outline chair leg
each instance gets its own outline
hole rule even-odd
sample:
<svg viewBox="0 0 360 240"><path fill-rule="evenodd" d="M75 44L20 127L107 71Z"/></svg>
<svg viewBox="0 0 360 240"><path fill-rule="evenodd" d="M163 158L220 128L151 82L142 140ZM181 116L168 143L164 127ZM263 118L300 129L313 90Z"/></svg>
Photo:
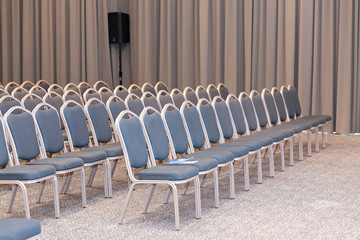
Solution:
<svg viewBox="0 0 360 240"><path fill-rule="evenodd" d="M250 189L249 184L249 170L248 157L245 157L243 160L244 176L245 191L248 191Z"/></svg>
<svg viewBox="0 0 360 240"><path fill-rule="evenodd" d="M311 147L311 132L309 129L307 132L307 138L308 144L307 142L308 146L308 157L311 157L312 152Z"/></svg>
<svg viewBox="0 0 360 240"><path fill-rule="evenodd" d="M169 188L167 195L166 195L164 200L164 204L168 204L169 199L171 195L171 191L172 193L171 188Z"/></svg>
<svg viewBox="0 0 360 240"><path fill-rule="evenodd" d="M64 194L66 184L68 180L69 174L66 174L63 178L62 177L63 181L60 194Z"/></svg>
<svg viewBox="0 0 360 240"><path fill-rule="evenodd" d="M91 172L89 177L88 182L86 186L89 187L91 187L94 179L94 177L96 173L98 165L95 165L97 166L93 166L91 169Z"/></svg>
<svg viewBox="0 0 360 240"><path fill-rule="evenodd" d="M186 195L190 182L188 182L185 187L183 192L182 195Z"/></svg>
<svg viewBox="0 0 360 240"><path fill-rule="evenodd" d="M112 179L114 174L118 161L118 160L117 158L114 162L111 172L111 177Z"/></svg>
<svg viewBox="0 0 360 240"><path fill-rule="evenodd" d="M325 128L324 124L320 127L322 127L322 148L325 149L326 148L325 141Z"/></svg>
<svg viewBox="0 0 360 240"><path fill-rule="evenodd" d="M207 174L204 174L204 176L201 183L201 189L205 183L206 178Z"/></svg>
<svg viewBox="0 0 360 240"><path fill-rule="evenodd" d="M108 198L109 196L109 194L108 189L109 191L108 185L107 166L106 162L103 162L103 166L104 182L104 186L105 198Z"/></svg>
<svg viewBox="0 0 360 240"><path fill-rule="evenodd" d="M269 165L270 177L275 177L275 171L274 160L274 156L272 147L271 145L268 149L269 153Z"/></svg>
<svg viewBox="0 0 360 240"><path fill-rule="evenodd" d="M318 152L319 152L319 127L316 127L315 130L315 139L316 139L315 144L316 148L315 146L315 151Z"/></svg>
<svg viewBox="0 0 360 240"><path fill-rule="evenodd" d="M80 170L81 178L81 182L82 198L82 207L85 208L87 204L86 195L86 191L85 176L85 170L83 168Z"/></svg>
<svg viewBox="0 0 360 240"><path fill-rule="evenodd" d="M179 213L178 194L178 192L175 184L171 183L170 184L170 185L172 188L174 199L174 204L175 220L175 228L177 231L180 230L180 226Z"/></svg>
<svg viewBox="0 0 360 240"><path fill-rule="evenodd" d="M37 199L37 202L35 203L40 203L42 195L45 185L46 181L43 181L39 184L41 184L40 187Z"/></svg>
<svg viewBox="0 0 360 240"><path fill-rule="evenodd" d="M60 216L59 198L58 183L57 178L55 175L52 179L53 187L54 197L55 213L55 218L59 218Z"/></svg>
<svg viewBox="0 0 360 240"><path fill-rule="evenodd" d="M262 166L261 157L261 153L259 152L256 153L257 158L257 162L258 178L258 184L261 184L262 182Z"/></svg>
<svg viewBox="0 0 360 240"><path fill-rule="evenodd" d="M19 185L13 185L12 188L12 195L9 203L9 207L8 208L7 213L11 213L11 212L15 198L17 192L18 186Z"/></svg>
<svg viewBox="0 0 360 240"><path fill-rule="evenodd" d="M290 152L290 166L293 166L294 165L294 161L293 146L293 137L291 137L289 138Z"/></svg>
<svg viewBox="0 0 360 240"><path fill-rule="evenodd" d="M280 153L281 157L281 166L283 173L285 170L285 166L284 151L284 145L282 140L280 143L280 147L281 155Z"/></svg>
<svg viewBox="0 0 360 240"><path fill-rule="evenodd" d="M230 165L229 163L229 170L230 186L230 199L234 199L235 197L235 187L234 172L234 166L232 162Z"/></svg>
<svg viewBox="0 0 360 240"><path fill-rule="evenodd" d="M299 133L298 136L298 140L299 156L299 160L303 160L303 146L301 133Z"/></svg>
<svg viewBox="0 0 360 240"><path fill-rule="evenodd" d="M72 171L69 175L66 185L64 193L65 194L68 192L71 181L73 176L73 172Z"/></svg>
<svg viewBox="0 0 360 240"><path fill-rule="evenodd" d="M108 188L108 197L111 198L112 198L113 194L112 193L112 184L111 169L111 165L109 161L107 161L106 160L105 165L107 169L107 170L108 186L107 184Z"/></svg>
<svg viewBox="0 0 360 240"><path fill-rule="evenodd" d="M219 208L219 193L218 178L218 171L216 170L214 172L213 170L214 186L215 204L215 208ZM175 199L175 196L174 197Z"/></svg>
<svg viewBox="0 0 360 240"><path fill-rule="evenodd" d="M266 149L262 158L265 159L266 155L268 151L268 149Z"/></svg>
<svg viewBox="0 0 360 240"><path fill-rule="evenodd" d="M152 185L151 185L147 200L144 208L143 214L146 214L148 210L150 203L154 193L156 185L154 184Z"/></svg>
<svg viewBox="0 0 360 240"><path fill-rule="evenodd" d="M26 184L24 184L20 182L18 184L22 190L24 202L25 212L26 218L28 219L32 218L30 216L30 209L29 205L27 189L25 185Z"/></svg>
<svg viewBox="0 0 360 240"><path fill-rule="evenodd" d="M199 178L196 178L194 181L195 200L196 219L200 219L201 217L201 198L200 187L200 183Z"/></svg>
<svg viewBox="0 0 360 240"><path fill-rule="evenodd" d="M122 212L121 212L119 224L122 224L127 208L132 194L134 187L137 184L133 183L132 183L129 188L129 189L126 199Z"/></svg>
<svg viewBox="0 0 360 240"><path fill-rule="evenodd" d="M327 124L328 132L328 145L330 145L330 141L331 129L330 121L329 120Z"/></svg>

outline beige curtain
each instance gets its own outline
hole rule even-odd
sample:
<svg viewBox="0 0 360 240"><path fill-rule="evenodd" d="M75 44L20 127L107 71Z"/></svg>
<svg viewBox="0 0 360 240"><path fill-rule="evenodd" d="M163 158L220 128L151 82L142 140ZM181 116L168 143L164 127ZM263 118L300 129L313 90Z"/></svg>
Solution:
<svg viewBox="0 0 360 240"><path fill-rule="evenodd" d="M2 85L12 81L20 83L27 80L35 82L40 79L45 79L49 81L64 85L68 82L78 83L82 81L86 81L92 84L101 79L110 83L112 79L107 25L107 2L103 0L0 0L0 74Z"/></svg>

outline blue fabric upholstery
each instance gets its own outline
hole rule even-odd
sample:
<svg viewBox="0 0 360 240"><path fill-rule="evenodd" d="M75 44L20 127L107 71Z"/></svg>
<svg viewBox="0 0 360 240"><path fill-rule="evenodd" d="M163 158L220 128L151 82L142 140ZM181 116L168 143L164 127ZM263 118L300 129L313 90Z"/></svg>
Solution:
<svg viewBox="0 0 360 240"><path fill-rule="evenodd" d="M173 101L175 105L178 109L180 109L182 105L186 100L184 96L181 92L177 92L176 94L173 94Z"/></svg>
<svg viewBox="0 0 360 240"><path fill-rule="evenodd" d="M86 118L83 110L81 106L76 105L74 106L69 106L65 107L63 112L69 129L74 147L81 148L89 145L89 131L86 122Z"/></svg>
<svg viewBox="0 0 360 240"><path fill-rule="evenodd" d="M42 81L37 84L37 85L43 88L47 91L50 86L50 84L45 81Z"/></svg>
<svg viewBox="0 0 360 240"><path fill-rule="evenodd" d="M168 94L161 94L159 98L160 103L161 107L163 107L167 104L169 104L167 103L173 104L173 102L171 96Z"/></svg>
<svg viewBox="0 0 360 240"><path fill-rule="evenodd" d="M206 90L204 89L200 89L198 92L198 98L201 99L203 98L209 101L210 101L209 95L208 94Z"/></svg>
<svg viewBox="0 0 360 240"><path fill-rule="evenodd" d="M3 116L10 108L11 108L15 106L20 106L21 104L17 100L10 98L6 98L5 100L0 102L0 109Z"/></svg>
<svg viewBox="0 0 360 240"><path fill-rule="evenodd" d="M289 91L291 96L293 100L293 103L295 107L296 116L300 116L302 112L300 103L297 92L295 89L290 89Z"/></svg>
<svg viewBox="0 0 360 240"><path fill-rule="evenodd" d="M241 135L245 134L246 132L246 125L243 114L242 107L238 99L233 99L229 101L229 107L235 124L236 130L237 133Z"/></svg>
<svg viewBox="0 0 360 240"><path fill-rule="evenodd" d="M247 147L249 151L256 151L262 148L263 147L273 144L273 140L269 137L263 136L256 136L256 133L253 138L247 138L246 136L242 138L236 139L229 143L224 143L227 145L240 145L245 146ZM251 136L253 135L248 135Z"/></svg>
<svg viewBox="0 0 360 240"><path fill-rule="evenodd" d="M84 163L90 163L106 159L107 157L107 153L103 151L82 151L84 150L80 151L69 152L54 156L53 158L78 158L82 159Z"/></svg>
<svg viewBox="0 0 360 240"><path fill-rule="evenodd" d="M234 160L235 156L231 151L226 151L228 150L224 149L209 148L202 151L186 155L186 157L205 158L210 158L214 159L219 163L217 164L222 164L227 163L233 160Z"/></svg>
<svg viewBox="0 0 360 240"><path fill-rule="evenodd" d="M258 130L257 129L257 125L256 114L254 110L252 102L249 96L245 98L241 98L241 100L240 100L243 107L243 109L247 119L249 129L252 131Z"/></svg>
<svg viewBox="0 0 360 240"><path fill-rule="evenodd" d="M41 98L43 98L44 97L46 93L45 90L37 88L38 89L34 89L34 90L30 92L40 97Z"/></svg>
<svg viewBox="0 0 360 240"><path fill-rule="evenodd" d="M148 154L145 139L140 121L137 117L133 117L128 119L124 118L121 119L119 125L120 133L122 134L128 155L129 160L131 167L136 168L142 168L147 164L148 160Z"/></svg>
<svg viewBox="0 0 360 240"><path fill-rule="evenodd" d="M0 219L0 239L3 240L14 240L27 239L37 235L41 233L41 226L38 220L32 219L27 219L14 218L10 219Z"/></svg>
<svg viewBox="0 0 360 240"><path fill-rule="evenodd" d="M278 118L277 110L274 98L273 97L271 94L272 93L265 93L264 95L264 99L266 103L266 105L269 115L271 124L277 124L279 119Z"/></svg>
<svg viewBox="0 0 360 240"><path fill-rule="evenodd" d="M116 96L117 96L123 100L124 102L126 98L129 94L129 93L126 89L122 89L118 91L116 91Z"/></svg>
<svg viewBox="0 0 360 240"><path fill-rule="evenodd" d="M169 157L169 144L166 132L160 114L155 112L156 113L154 113L150 115L145 115L143 119L145 127L145 128L149 137L152 149L154 154L154 158L161 161Z"/></svg>
<svg viewBox="0 0 360 240"><path fill-rule="evenodd" d="M7 85L7 90L9 94L11 94L13 90L17 87L18 87L18 85L14 83L9 84L11 85Z"/></svg>
<svg viewBox="0 0 360 240"><path fill-rule="evenodd" d="M137 98L133 98L135 99L129 99L127 103L128 105L129 110L133 112L137 115L139 116L144 108L144 106L141 100Z"/></svg>
<svg viewBox="0 0 360 240"><path fill-rule="evenodd" d="M57 112L53 109L49 108L50 109L42 110L44 109L39 109L36 113L35 117L39 127L43 139L46 152L53 153L57 153L61 151L64 147L64 144L63 135L61 131L59 120Z"/></svg>
<svg viewBox="0 0 360 240"><path fill-rule="evenodd" d="M69 93L71 94L67 94L65 97L65 101L70 100L72 100L81 105L83 105L83 103L80 95L73 93Z"/></svg>
<svg viewBox="0 0 360 240"><path fill-rule="evenodd" d="M102 91L104 92L100 92L101 98L103 103L106 104L108 99L112 96L113 96L113 93L110 91Z"/></svg>
<svg viewBox="0 0 360 240"><path fill-rule="evenodd" d="M9 94L0 88L0 98L4 96L10 95Z"/></svg>
<svg viewBox="0 0 360 240"><path fill-rule="evenodd" d="M228 151L233 153L236 158L242 157L246 156L249 152L249 149L245 146L239 144L239 145L236 146L232 145L220 144L213 148L216 150Z"/></svg>
<svg viewBox="0 0 360 240"><path fill-rule="evenodd" d="M20 181L33 180L45 177L52 175L56 173L56 168L50 165L33 166L23 165L16 165L18 166L9 167L0 170L0 180L18 180Z"/></svg>
<svg viewBox="0 0 360 240"><path fill-rule="evenodd" d="M331 116L327 115L315 115L311 116L306 116L302 117L299 119L297 119L297 121L301 119L303 119L309 121L314 121L318 123L319 124L324 124L326 122L331 120L332 119Z"/></svg>
<svg viewBox="0 0 360 240"><path fill-rule="evenodd" d="M64 90L62 88L58 87L54 87L50 90L53 92L54 92L58 93L61 97L64 93Z"/></svg>
<svg viewBox="0 0 360 240"><path fill-rule="evenodd" d="M231 120L229 110L225 102L224 101L220 101L215 103L215 109L220 123L224 138L229 139L233 137L233 129Z"/></svg>
<svg viewBox="0 0 360 240"><path fill-rule="evenodd" d="M253 96L252 99L257 115L260 126L261 127L266 127L268 122L265 108L260 95L255 95L257 96Z"/></svg>
<svg viewBox="0 0 360 240"><path fill-rule="evenodd" d="M34 85L34 84L30 82L26 82L25 85L23 82L22 87L29 91Z"/></svg>
<svg viewBox="0 0 360 240"><path fill-rule="evenodd" d="M104 145L99 146L95 146L88 148L82 150L85 151L102 151L106 153L107 157L115 157L122 156L123 154L123 153L120 143L115 143L117 142L113 143L112 143Z"/></svg>
<svg viewBox="0 0 360 240"><path fill-rule="evenodd" d="M38 160L35 161L27 162L26 165L52 165L54 168L55 166L56 171L62 171L72 169L74 168L83 166L84 164L83 160L80 158L47 158Z"/></svg>
<svg viewBox="0 0 360 240"><path fill-rule="evenodd" d="M273 96L275 100L278 111L280 118L281 121L286 121L287 119L286 115L286 111L282 95L281 94L279 91L275 91L277 92L274 92Z"/></svg>
<svg viewBox="0 0 360 240"><path fill-rule="evenodd" d="M8 116L7 121L11 134L14 140L17 152L19 158L25 160L30 160L36 158L40 153L39 146L35 130L34 120L31 114L26 112L23 112L18 114L12 114Z"/></svg>
<svg viewBox="0 0 360 240"><path fill-rule="evenodd" d="M161 111L158 103L156 98L155 97L151 95L147 95L146 97L145 95L144 102L145 107L151 106L152 107L158 111L160 112Z"/></svg>
<svg viewBox="0 0 360 240"><path fill-rule="evenodd" d="M197 105L198 101L197 97L195 92L191 90L190 90L186 92L185 95L187 100L191 102L195 105Z"/></svg>
<svg viewBox="0 0 360 240"><path fill-rule="evenodd" d="M184 109L183 113L189 130L192 142L194 148L199 149L203 147L205 143L205 136L202 127L200 118L199 113L196 107L192 106L189 107Z"/></svg>
<svg viewBox="0 0 360 240"><path fill-rule="evenodd" d="M114 120L115 122L115 120L120 113L125 110L126 110L126 106L124 102L122 101L115 101L117 102L111 101L109 105L109 108L112 116Z"/></svg>
<svg viewBox="0 0 360 240"><path fill-rule="evenodd" d="M283 95L288 112L289 117L292 119L295 117L296 113L296 107L290 92L286 90L283 93Z"/></svg>
<svg viewBox="0 0 360 240"><path fill-rule="evenodd" d="M87 84L81 84L80 88L79 86L80 94L82 95L83 97L83 95L87 89L91 88L92 87ZM89 97L88 99L90 99Z"/></svg>
<svg viewBox="0 0 360 240"><path fill-rule="evenodd" d="M130 93L134 94L140 98L141 98L143 93L141 89L137 87L133 88L130 90Z"/></svg>
<svg viewBox="0 0 360 240"><path fill-rule="evenodd" d="M27 110L32 111L38 104L42 103L42 99L36 98L31 99L27 98L24 102L24 106Z"/></svg>
<svg viewBox="0 0 360 240"><path fill-rule="evenodd" d="M91 98L95 98L101 100L101 97L99 93L94 90L95 91L91 91L87 92L86 97L85 101L86 100L87 101L91 99Z"/></svg>
<svg viewBox="0 0 360 240"><path fill-rule="evenodd" d="M56 95L54 96L50 96L45 99L45 102L49 104L55 108L58 112L60 115L60 110L63 104L63 100L60 96L56 96ZM60 121L61 129L64 129L64 126L61 118Z"/></svg>
<svg viewBox="0 0 360 240"><path fill-rule="evenodd" d="M14 92L13 96L20 101L21 101L24 96L28 94L28 91L22 90Z"/></svg>
<svg viewBox="0 0 360 240"><path fill-rule="evenodd" d="M102 143L106 143L112 140L112 131L110 125L106 108L104 104L94 101L92 103L87 106L87 110L94 128L96 136L98 142Z"/></svg>
<svg viewBox="0 0 360 240"><path fill-rule="evenodd" d="M174 144L175 152L181 154L185 153L188 149L188 141L186 133L182 119L180 113L177 109L174 109L166 111L165 116L166 122L168 126L170 133L172 139Z"/></svg>
<svg viewBox="0 0 360 240"><path fill-rule="evenodd" d="M4 133L3 128L3 123L1 118L0 120L0 167L2 167L6 165L8 163L9 159L7 148L8 148Z"/></svg>
<svg viewBox="0 0 360 240"><path fill-rule="evenodd" d="M143 170L139 172L139 179L142 180L166 180L175 181L184 180L198 175L199 174L199 170L194 166L181 166L177 165L173 166L169 165L164 165L160 166L157 166L146 169Z"/></svg>
<svg viewBox="0 0 360 240"><path fill-rule="evenodd" d="M168 87L164 84L162 83L158 84L156 87L156 91L159 92L162 90L164 90L169 93Z"/></svg>
<svg viewBox="0 0 360 240"><path fill-rule="evenodd" d="M218 88L212 87L209 89L209 93L211 100L215 98L216 96L220 96L220 94L218 90L216 89Z"/></svg>
<svg viewBox="0 0 360 240"><path fill-rule="evenodd" d="M194 166L200 171L207 171L218 166L218 162L216 159L204 156L202 157L193 157L191 158L188 156L190 155L187 155L183 157L185 158L190 158L189 160L187 161L192 161L195 163L186 164L188 166ZM176 164L172 163L171 166L176 166L181 165L183 166L184 164ZM170 165L169 162L165 162L164 165Z"/></svg>
<svg viewBox="0 0 360 240"><path fill-rule="evenodd" d="M219 92L222 99L226 100L226 99L229 94L228 88L226 86L222 85L221 85L219 89Z"/></svg>
<svg viewBox="0 0 360 240"><path fill-rule="evenodd" d="M156 92L154 87L152 85L146 84L144 88L144 94L146 92L150 92L151 93L155 96L156 96Z"/></svg>
<svg viewBox="0 0 360 240"><path fill-rule="evenodd" d="M208 136L210 142L213 143L217 143L220 139L220 133L217 125L216 118L216 114L211 104L207 103L206 104L202 104L200 107L200 112L203 119Z"/></svg>

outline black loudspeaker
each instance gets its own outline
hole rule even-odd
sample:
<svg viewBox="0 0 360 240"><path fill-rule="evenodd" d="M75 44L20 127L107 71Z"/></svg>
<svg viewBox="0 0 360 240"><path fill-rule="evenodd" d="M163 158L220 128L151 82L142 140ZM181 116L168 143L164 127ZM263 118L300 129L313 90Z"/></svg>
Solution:
<svg viewBox="0 0 360 240"><path fill-rule="evenodd" d="M108 13L108 18L109 38L109 42L112 43L126 43L130 41L129 17L129 15L124 13L118 12L111 12L113 13Z"/></svg>

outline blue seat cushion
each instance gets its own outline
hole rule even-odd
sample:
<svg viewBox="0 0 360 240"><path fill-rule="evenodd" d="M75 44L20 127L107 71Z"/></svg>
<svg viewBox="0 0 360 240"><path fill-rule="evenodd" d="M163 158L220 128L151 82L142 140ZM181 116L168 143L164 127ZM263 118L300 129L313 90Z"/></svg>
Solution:
<svg viewBox="0 0 360 240"><path fill-rule="evenodd" d="M112 143L108 144L99 146L95 146L88 148L82 150L85 151L102 151L106 152L108 158L109 157L113 157L122 156L123 154L123 152L120 143Z"/></svg>
<svg viewBox="0 0 360 240"><path fill-rule="evenodd" d="M76 151L72 152L69 152L57 155L52 158L69 158L71 157L80 158L82 159L84 163L90 163L106 159L107 157L107 156L106 152L102 151Z"/></svg>
<svg viewBox="0 0 360 240"><path fill-rule="evenodd" d="M41 233L41 226L38 220L32 219L27 219L14 218L10 219L0 219L0 239L5 240L10 240L27 239L37 235Z"/></svg>
<svg viewBox="0 0 360 240"><path fill-rule="evenodd" d="M312 128L314 124L311 123L311 122L304 120L299 121L299 119L293 121L287 122L281 125L284 125L288 127L302 128L302 130L307 130Z"/></svg>
<svg viewBox="0 0 360 240"><path fill-rule="evenodd" d="M25 165L19 165L17 166L10 167L0 170L0 180L21 180L19 181L33 180L45 177L52 175L56 173L56 168L50 165L33 166Z"/></svg>
<svg viewBox="0 0 360 240"><path fill-rule="evenodd" d="M255 151L260 149L263 147L273 144L272 138L264 136L260 136L248 135L250 136L245 136L241 138L235 139L232 141L225 144L234 145L241 145L246 146L249 150L250 151Z"/></svg>
<svg viewBox="0 0 360 240"><path fill-rule="evenodd" d="M83 160L81 158L77 158L71 157L73 158L47 158L29 162L26 163L26 165L51 165L55 167L56 171L62 171L71 169L83 166L84 164Z"/></svg>
<svg viewBox="0 0 360 240"><path fill-rule="evenodd" d="M186 155L187 157L206 158L212 158L217 160L218 164L221 164L229 162L234 160L235 156L231 151L228 151L224 149L221 149L209 148L202 151Z"/></svg>
<svg viewBox="0 0 360 240"><path fill-rule="evenodd" d="M328 121L332 120L332 118L330 116L326 115L314 115L312 116L305 116L298 119L298 120L303 119L305 119L311 121L315 121L319 123L319 124L323 124L327 122Z"/></svg>
<svg viewBox="0 0 360 240"><path fill-rule="evenodd" d="M213 148L215 149L218 150L223 150L232 152L234 154L235 158L243 157L247 155L249 153L249 149L246 146L242 145L234 145L220 144Z"/></svg>
<svg viewBox="0 0 360 240"><path fill-rule="evenodd" d="M197 167L193 166L186 165L186 166L181 165L181 166L177 165L173 166L169 165L160 165L162 166L157 166L146 169L140 171L138 176L140 180L161 180L178 181L187 179L198 175L199 171Z"/></svg>
<svg viewBox="0 0 360 240"><path fill-rule="evenodd" d="M218 166L218 162L217 160L213 158L209 158L203 157L204 158L198 157L190 157L187 155L183 158L189 158L188 162L189 161L193 161L196 163L186 164L186 165L193 166L197 167L199 171L205 171L209 170ZM170 165L175 166L179 165L183 165L185 164L177 164L173 163ZM170 162L165 162L164 165L168 165L169 163Z"/></svg>
<svg viewBox="0 0 360 240"><path fill-rule="evenodd" d="M265 134L278 134L284 136L285 138L293 136L296 132L297 131L295 131L290 128L286 128L280 129L282 128L269 127L271 128L267 128L261 131L262 132Z"/></svg>
<svg viewBox="0 0 360 240"><path fill-rule="evenodd" d="M304 130L307 128L305 128L299 124L288 124L284 123L284 124L279 125L272 128L281 129L289 129L293 130L295 134L300 133Z"/></svg>

